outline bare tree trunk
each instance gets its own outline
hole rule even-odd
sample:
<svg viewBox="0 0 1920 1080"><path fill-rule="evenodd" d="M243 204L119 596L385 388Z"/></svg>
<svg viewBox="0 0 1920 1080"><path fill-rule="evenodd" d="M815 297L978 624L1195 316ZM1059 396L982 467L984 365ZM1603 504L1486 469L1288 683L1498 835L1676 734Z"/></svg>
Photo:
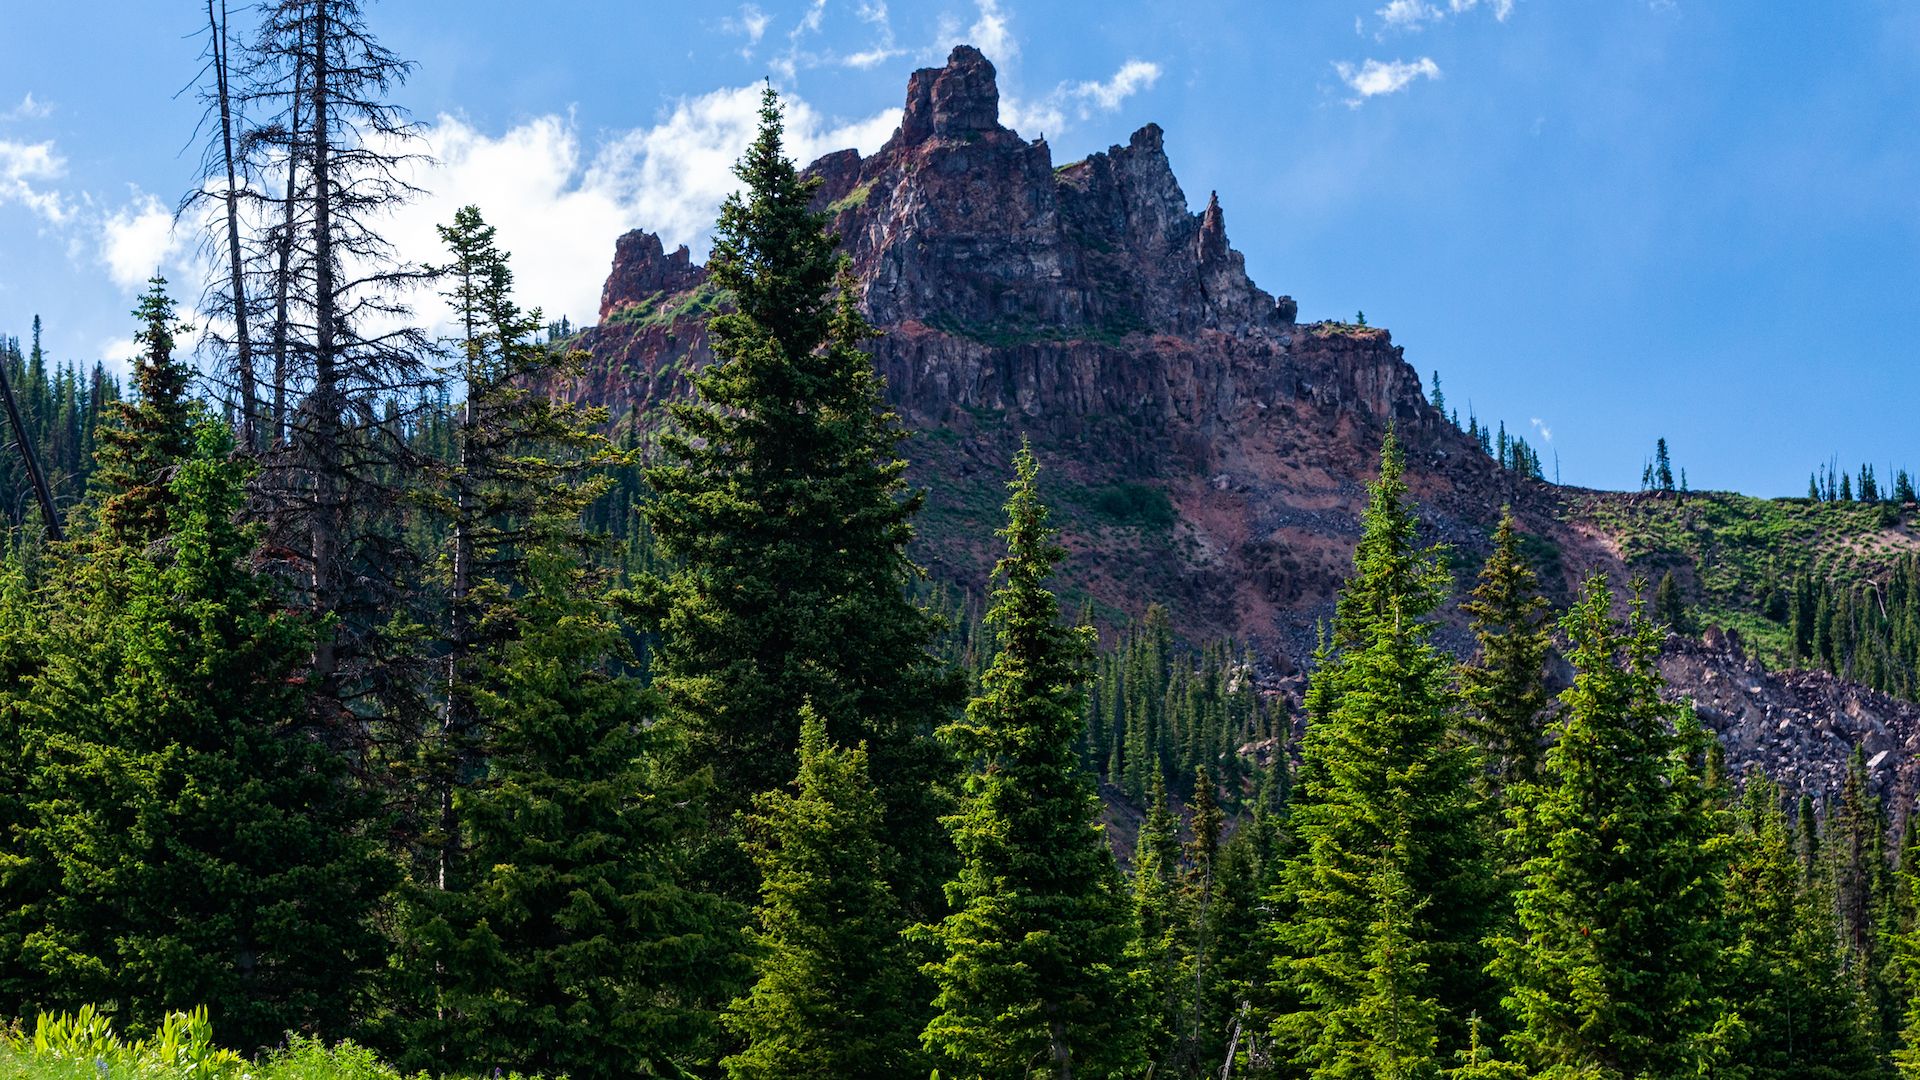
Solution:
<svg viewBox="0 0 1920 1080"><path fill-rule="evenodd" d="M318 611L337 610L339 548L342 540L344 506L340 494L341 432L341 402L338 394L335 257L332 240L329 109L327 101L329 70L328 4L315 4L314 39L311 45L312 117L312 152L309 164L313 186L315 285L315 334L314 381L310 397L306 452L312 472L314 506L310 521L312 595ZM335 713L322 719L330 727L340 720L336 629L325 628L315 643L313 670L317 706Z"/></svg>
<svg viewBox="0 0 1920 1080"><path fill-rule="evenodd" d="M446 710L443 726L443 741L452 750L441 798L442 840L438 881L443 890L449 887L450 868L458 853L458 825L451 797L468 760L467 740L472 727L472 703L463 683L464 670L471 648L471 630L467 602L470 592L473 555L471 476L471 451L476 429L474 398L477 369L474 354L476 335L473 307L469 302L465 312L465 394L462 406L455 476L455 507L448 653ZM463 296L472 285L462 259Z"/></svg>
<svg viewBox="0 0 1920 1080"><path fill-rule="evenodd" d="M297 136L289 141L283 207L283 219L278 239L273 283L275 296L273 340L273 402L272 431L274 443L284 443L288 438L289 381L291 377L289 319L293 242L300 159ZM304 97L302 86L307 64L303 42L296 41L294 83L288 114L290 128L296 133L300 126L300 106Z"/></svg>
<svg viewBox="0 0 1920 1080"><path fill-rule="evenodd" d="M1065 1024L1057 1019L1049 1020L1049 1048L1054 1065L1053 1072L1055 1080L1072 1080L1073 1071L1071 1049L1067 1041Z"/></svg>
<svg viewBox="0 0 1920 1080"><path fill-rule="evenodd" d="M20 413L9 381L6 376L4 362L0 362L0 393L22 462L40 509L49 539L58 542L64 539L63 531L33 444Z"/></svg>
<svg viewBox="0 0 1920 1080"><path fill-rule="evenodd" d="M239 196L235 160L231 98L229 91L229 71L226 0L221 0L216 16L215 0L208 0L207 8L214 52L213 60L226 180L225 198L232 310L235 325L236 363L240 396L240 429L242 445L251 451L259 449L259 409L241 250L238 204Z"/></svg>

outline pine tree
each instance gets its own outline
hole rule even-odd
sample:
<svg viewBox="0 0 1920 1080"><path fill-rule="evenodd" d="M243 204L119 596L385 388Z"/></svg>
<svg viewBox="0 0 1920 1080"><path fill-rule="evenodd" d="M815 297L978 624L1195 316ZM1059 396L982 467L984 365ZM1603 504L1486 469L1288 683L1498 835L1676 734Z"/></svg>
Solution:
<svg viewBox="0 0 1920 1080"><path fill-rule="evenodd" d="M1568 690L1540 785L1519 789L1508 842L1526 877L1516 899L1518 931L1498 938L1494 969L1509 987L1507 1002L1518 1026L1507 1042L1522 1064L1547 1075L1636 1077L1692 1074L1722 1060L1724 1008L1713 996L1719 973L1722 854L1691 758L1703 744L1690 710L1661 700L1661 678L1654 666L1662 637L1637 600L1624 627L1611 619L1612 595L1597 573L1562 623L1577 674Z"/></svg>
<svg viewBox="0 0 1920 1080"><path fill-rule="evenodd" d="M1684 635L1693 632L1692 621L1685 601L1675 575L1670 569L1663 574L1654 595L1653 610L1655 619L1673 632Z"/></svg>
<svg viewBox="0 0 1920 1080"><path fill-rule="evenodd" d="M1825 890L1809 889L1801 872L1779 787L1762 775L1749 779L1739 811L1740 822L1728 877L1728 917L1739 937L1725 960L1731 1000L1751 1018L1736 1060L1756 1080L1799 1078L1826 1080L1884 1075L1874 1053L1867 1003L1848 977L1844 958L1832 930L1831 909Z"/></svg>
<svg viewBox="0 0 1920 1080"><path fill-rule="evenodd" d="M395 876L371 838L375 810L348 782L340 762L307 732L297 674L311 638L275 586L249 565L258 532L233 524L244 499L245 469L231 460L232 436L219 422L202 422L192 457L167 463L157 448L123 441L123 461L147 463L122 473L144 488L155 472L170 476L163 493L126 501L130 489L106 490L108 506L165 507L166 545L97 543L66 570L68 599L51 617L45 668L33 691L31 816L21 850L59 872L57 891L38 900L20 961L37 984L27 1003L37 1007L106 1006L125 1027L147 1026L186 1002L206 1004L224 1038L247 1050L270 1044L290 1030L338 1037L348 1031L373 971L383 960L369 917ZM161 515L129 513L118 521L149 528ZM130 428L171 441L171 428Z"/></svg>
<svg viewBox="0 0 1920 1080"><path fill-rule="evenodd" d="M749 828L751 849L761 876L756 986L732 1005L727 1023L747 1047L723 1062L733 1080L880 1080L913 1074L919 1056L912 1027L910 969L900 943L901 912L882 876L882 810L872 786L864 750L831 747L821 717L803 706L799 769L791 791L761 794Z"/></svg>
<svg viewBox="0 0 1920 1080"><path fill-rule="evenodd" d="M531 388L578 369L579 357L550 350L536 339L544 320L513 301L510 264L477 209L468 206L441 232L455 259L448 269L467 396L453 432L447 515L449 620L444 720L421 760L438 812L401 934L411 1008L396 1017L390 1034L410 1065L465 1071L501 1065L578 1075L669 1073L673 1062L706 1062L717 1056L714 1014L739 984L733 907L688 885L686 847L701 832L708 776L666 777L660 765L676 733L648 722L657 704L629 673L636 664L595 556L600 538L584 530L581 515L612 483L605 470L625 462L591 426L603 419Z"/></svg>
<svg viewBox="0 0 1920 1080"><path fill-rule="evenodd" d="M1288 954L1277 979L1299 995L1300 1006L1277 1021L1275 1032L1292 1042L1301 1067L1314 1079L1373 1074L1380 1052L1401 1055L1427 1043L1395 1010L1403 1005L1429 1017L1438 1046L1465 1046L1469 1015L1491 1008L1491 988L1478 977L1490 900L1480 804L1473 792L1480 755L1452 735L1456 720L1448 659L1431 643L1431 617L1449 582L1437 550L1416 547L1418 523L1407 501L1398 441L1388 433L1355 552L1355 575L1341 591L1329 646L1324 646L1306 696L1309 721L1289 822L1298 848L1284 868L1276 903L1293 914L1277 930Z"/></svg>
<svg viewBox="0 0 1920 1080"><path fill-rule="evenodd" d="M101 494L99 514L112 544L144 544L168 532L169 472L192 452L191 424L196 407L189 395L190 369L174 357L175 336L187 329L177 321L164 278L154 277L133 315L142 323L135 339L143 349L134 372L137 400L117 405L117 423L102 430L98 470L95 480Z"/></svg>
<svg viewBox="0 0 1920 1080"><path fill-rule="evenodd" d="M466 871L449 890L422 890L415 902L411 966L431 1007L404 1019L395 1035L409 1066L464 1071L500 1066L571 1075L662 1075L715 1058L715 1008L738 984L735 909L686 885L685 840L699 828L708 776L667 777L657 763L672 731L645 724L650 705L636 681L620 673L627 646L598 583L561 538L570 522L558 528L532 538L516 612L519 629L477 664L472 688L479 722L488 733L485 773L455 794Z"/></svg>
<svg viewBox="0 0 1920 1080"><path fill-rule="evenodd" d="M897 452L904 430L883 404L880 379L862 345L874 333L855 307L854 286L824 229L829 216L809 209L817 180L804 180L785 154L779 101L770 89L762 100L759 135L735 169L747 189L723 205L708 271L733 308L710 321L716 361L693 377L697 400L672 407L676 429L661 435L662 463L647 470L654 536L674 569L652 586L662 618L653 675L668 716L691 733L693 759L716 769L719 821L788 778L797 742L799 706L809 700L823 714L861 725L848 740L866 743L886 811L891 883L910 914L932 914L952 853L939 834L937 786L950 768L930 730L957 694L958 684L930 652L937 620L906 593L920 572L905 552L922 496L907 493Z"/></svg>
<svg viewBox="0 0 1920 1080"><path fill-rule="evenodd" d="M1664 437L1657 439L1653 470L1653 478L1658 490L1670 492L1675 490L1674 474L1667 443Z"/></svg>
<svg viewBox="0 0 1920 1080"><path fill-rule="evenodd" d="M1137 931L1130 956L1147 995L1147 1006L1142 1018L1149 1059L1160 1069L1177 1068L1184 1060L1182 1033L1189 1010L1188 959L1183 938L1186 927L1180 890L1180 850L1177 819L1170 805L1165 782L1155 774L1148 814L1138 835L1132 869L1133 908Z"/></svg>
<svg viewBox="0 0 1920 1080"><path fill-rule="evenodd" d="M1516 521L1508 508L1494 533L1494 550L1482 568L1478 584L1462 608L1470 616L1478 644L1476 657L1460 669L1460 690L1469 710L1468 729L1485 754L1488 771L1496 785L1534 782L1545 747L1545 722L1550 696L1545 680L1545 664L1552 648L1546 600L1537 593L1537 579L1520 548Z"/></svg>
<svg viewBox="0 0 1920 1080"><path fill-rule="evenodd" d="M922 1036L927 1048L958 1066L958 1076L1010 1076L1041 1069L1057 1079L1132 1076L1142 1064L1140 1024L1124 959L1133 935L1125 893L1099 825L1100 806L1075 756L1079 689L1086 676L1091 629L1061 626L1057 602L1044 583L1061 556L1036 485L1037 461L1023 447L1008 501L1007 552L995 571L1000 580L988 618L999 649L963 719L944 732L970 767L963 782L961 810L948 821L961 855L961 870L947 891L955 911L923 934L938 955L926 969L937 985L936 1014Z"/></svg>

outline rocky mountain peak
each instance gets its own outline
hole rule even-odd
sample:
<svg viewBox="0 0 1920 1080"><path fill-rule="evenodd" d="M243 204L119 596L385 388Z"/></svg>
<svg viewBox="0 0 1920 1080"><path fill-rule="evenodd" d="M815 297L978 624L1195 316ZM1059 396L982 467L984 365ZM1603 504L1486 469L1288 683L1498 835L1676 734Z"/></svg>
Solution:
<svg viewBox="0 0 1920 1080"><path fill-rule="evenodd" d="M974 46L956 45L943 68L917 69L909 78L906 106L896 141L911 144L933 137L962 138L981 133L1003 131L998 116L997 73L992 63Z"/></svg>
<svg viewBox="0 0 1920 1080"><path fill-rule="evenodd" d="M656 233L635 229L617 239L611 272L603 288L599 316L603 322L621 309L680 292L696 285L703 278L703 270L692 263L689 248L683 244L670 254L665 251L662 240Z"/></svg>

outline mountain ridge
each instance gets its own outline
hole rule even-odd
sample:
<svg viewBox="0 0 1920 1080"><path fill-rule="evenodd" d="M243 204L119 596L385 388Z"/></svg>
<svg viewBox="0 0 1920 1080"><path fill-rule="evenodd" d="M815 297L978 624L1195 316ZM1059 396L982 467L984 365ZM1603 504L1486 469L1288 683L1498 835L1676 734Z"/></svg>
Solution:
<svg viewBox="0 0 1920 1080"><path fill-rule="evenodd" d="M1511 506L1532 541L1547 594L1563 603L1583 576L1600 569L1620 588L1664 557L1631 550L1595 509L1637 497L1558 486L1505 469L1428 401L1419 376L1385 328L1298 320L1298 304L1255 285L1227 234L1226 211L1214 194L1194 213L1165 153L1163 130L1150 123L1107 149L1056 167L1044 139L1027 140L1000 123L995 69L976 48L958 46L944 65L911 74L900 126L877 152L834 151L806 167L856 274L862 304L881 334L871 352L912 439L910 480L928 493L915 552L935 576L977 591L989 574L1007 464L1023 436L1033 441L1072 556L1063 567L1064 593L1110 627L1139 614L1150 598L1168 604L1176 630L1193 640L1231 635L1250 645L1292 695L1350 562L1367 480L1389 426L1408 450L1410 484L1429 538L1450 545L1457 576L1470 580L1502 506ZM574 339L593 361L562 393L600 405L644 431L661 420L660 404L689 392L688 374L712 359L702 317L722 301L684 246L669 252L655 234L637 230L619 238L596 325ZM1450 610L1441 638L1458 651L1467 645L1463 619ZM1876 774L1891 782L1913 748L1899 741ZM1735 732L1729 746L1764 743ZM1798 770L1824 783L1827 768ZM1701 665L1674 671L1703 678Z"/></svg>

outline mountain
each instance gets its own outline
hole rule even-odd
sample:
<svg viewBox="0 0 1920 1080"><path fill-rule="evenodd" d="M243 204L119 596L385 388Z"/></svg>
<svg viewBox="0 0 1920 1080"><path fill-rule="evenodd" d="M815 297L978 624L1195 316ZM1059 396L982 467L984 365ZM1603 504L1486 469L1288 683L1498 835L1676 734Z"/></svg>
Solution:
<svg viewBox="0 0 1920 1080"><path fill-rule="evenodd" d="M1761 568L1704 567L1685 523L1728 498L1628 495L1563 488L1504 469L1427 400L1420 379L1386 329L1338 322L1300 322L1295 300L1260 289L1227 237L1226 212L1215 195L1193 213L1152 123L1102 153L1057 165L1045 140L1027 140L1000 123L994 66L976 48L958 47L943 66L912 73L901 125L874 155L840 150L810 165L881 337L872 348L892 401L911 430L912 480L928 492L917 553L937 577L978 592L991 568L1008 464L1022 437L1031 438L1072 553L1063 582L1068 605L1090 601L1099 622L1112 627L1159 600L1187 638L1238 637L1291 690L1348 570L1365 489L1389 425L1407 447L1410 482L1431 539L1448 544L1463 583L1477 568L1502 505L1513 506L1552 595L1565 600L1580 577L1601 568L1623 587L1636 572L1674 570L1703 611L1765 638L1753 615ZM659 421L662 403L687 392L687 373L711 359L702 318L724 301L684 246L669 253L656 235L638 230L619 238L596 325L574 341L593 356L587 373L563 389L645 430ZM1736 766L1772 762L1757 710L1719 711ZM1787 696L1784 678L1720 658L1670 668L1682 693L1721 668ZM1895 777L1909 749L1899 740L1875 772ZM1635 545L1644 533L1677 530L1691 540ZM1787 552L1788 560L1817 558L1823 540ZM1903 524L1886 554L1915 547ZM1452 646L1466 644L1457 615L1444 635Z"/></svg>

